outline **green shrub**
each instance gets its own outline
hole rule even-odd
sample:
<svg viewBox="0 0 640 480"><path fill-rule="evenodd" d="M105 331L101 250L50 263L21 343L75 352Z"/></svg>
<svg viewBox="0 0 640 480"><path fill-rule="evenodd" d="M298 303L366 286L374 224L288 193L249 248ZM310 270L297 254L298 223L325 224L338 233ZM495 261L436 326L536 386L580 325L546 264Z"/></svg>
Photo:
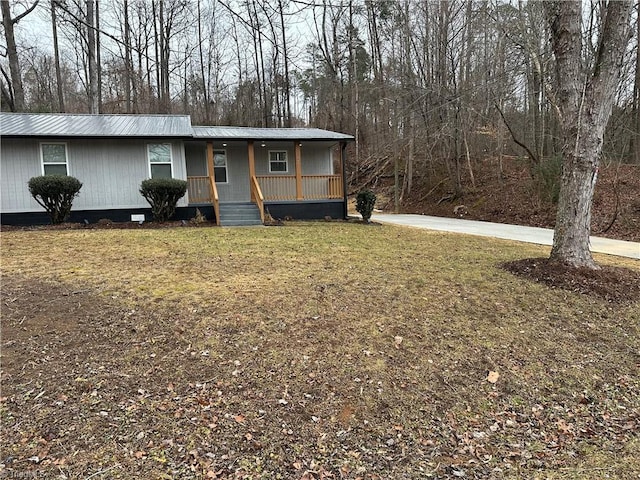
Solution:
<svg viewBox="0 0 640 480"><path fill-rule="evenodd" d="M154 219L159 222L163 222L169 220L175 213L177 202L185 195L187 188L187 182L183 180L162 178L150 179L145 180L141 183L140 192L151 206Z"/></svg>
<svg viewBox="0 0 640 480"><path fill-rule="evenodd" d="M71 211L73 199L79 194L82 184L79 180L73 177L64 175L45 175L31 178L28 183L29 190L34 199L46 210L50 217L52 224L59 224L64 222L69 215Z"/></svg>
<svg viewBox="0 0 640 480"><path fill-rule="evenodd" d="M369 222L375 205L376 199L376 195L370 190L363 190L358 193L356 197L356 208L357 212L361 214L364 222L367 223Z"/></svg>

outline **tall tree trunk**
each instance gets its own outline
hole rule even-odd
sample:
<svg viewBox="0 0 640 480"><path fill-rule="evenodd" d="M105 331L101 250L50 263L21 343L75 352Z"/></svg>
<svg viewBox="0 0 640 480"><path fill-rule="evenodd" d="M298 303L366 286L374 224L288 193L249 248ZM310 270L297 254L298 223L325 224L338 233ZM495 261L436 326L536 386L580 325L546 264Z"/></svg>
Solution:
<svg viewBox="0 0 640 480"><path fill-rule="evenodd" d="M578 267L597 268L589 250L589 240L592 202L598 171L599 159L602 149L604 130L610 116L621 69L621 63L629 38L631 0L612 1L606 5L606 16L599 40L599 46L592 70L584 81L582 61L582 2L558 1L545 3L546 15L550 26L552 46L556 61L557 100L563 139L563 170L553 244L550 260Z"/></svg>
<svg viewBox="0 0 640 480"><path fill-rule="evenodd" d="M13 100L11 92L9 91L10 81L9 76L4 69L0 65L0 71L2 74L2 76L5 81L0 81L0 102L5 105L8 105L11 111L13 111Z"/></svg>
<svg viewBox="0 0 640 480"><path fill-rule="evenodd" d="M283 47L284 74L285 76L284 80L285 84L285 104L286 108L284 125L289 128L292 126L291 119L291 101L290 86L289 67L289 63L287 43L282 0L278 0L278 4L280 16Z"/></svg>
<svg viewBox="0 0 640 480"><path fill-rule="evenodd" d="M90 113L95 114L99 113L98 80L98 71L96 55L96 41L95 18L95 7L94 0L86 0L86 7L87 41L87 54L89 70L89 105Z"/></svg>
<svg viewBox="0 0 640 480"><path fill-rule="evenodd" d="M159 42L160 62L159 66L160 74L160 113L170 113L171 106L170 101L169 70L169 42L170 36L168 31L169 27L165 20L165 1L158 1L158 8L159 36Z"/></svg>
<svg viewBox="0 0 640 480"><path fill-rule="evenodd" d="M160 70L161 70L161 64L160 49L159 45L161 41L159 31L163 27L158 25L158 1L152 0L151 5L152 5L153 21L154 45L155 73L156 93L158 104L158 108L160 108L162 93ZM149 77L149 87L151 83L151 79ZM149 73L149 68L147 65L147 70ZM147 55L147 63L149 59Z"/></svg>
<svg viewBox="0 0 640 480"><path fill-rule="evenodd" d="M97 89L97 93L98 113L102 112L102 66L101 53L100 24L100 10L99 6L100 4L98 0L96 0L95 5L95 19L96 51L96 63Z"/></svg>
<svg viewBox="0 0 640 480"><path fill-rule="evenodd" d="M634 87L633 108L633 122L635 125L631 140L632 144L631 152L633 160L636 164L640 164L640 3L637 7L636 24L637 29L636 38L636 54L635 77Z"/></svg>
<svg viewBox="0 0 640 480"><path fill-rule="evenodd" d="M12 101L11 111L24 111L24 97L21 72L14 32L13 24L10 11L10 5L8 1L0 1L1 11L2 9L3 24L7 46L7 55L9 59L9 66L11 82L10 89Z"/></svg>
<svg viewBox="0 0 640 480"><path fill-rule="evenodd" d="M124 84L125 94L125 109L126 113L132 113L132 99L131 95L132 77L132 71L131 38L131 31L129 19L129 4L128 0L124 0L123 3L124 29L125 69L124 74L125 86Z"/></svg>
<svg viewBox="0 0 640 480"><path fill-rule="evenodd" d="M14 29L14 25L21 19L33 11L39 2L37 1L30 7L21 14L14 18L11 17L10 5L9 1L0 0L0 7L2 14L2 19L7 47L7 54L9 61L10 76L11 80L10 91L12 94L12 111L24 111L25 102L21 71L15 38Z"/></svg>
<svg viewBox="0 0 640 480"><path fill-rule="evenodd" d="M210 124L210 110L209 87L209 81L205 73L205 64L203 48L202 21L200 0L197 0L196 4L197 6L197 22L198 42L198 46L200 66L200 79L202 83L203 95L205 124Z"/></svg>
<svg viewBox="0 0 640 480"><path fill-rule="evenodd" d="M267 94L267 87L266 72L264 64L264 58L263 43L261 38L261 29L260 20L258 16L256 0L253 0L253 12L255 16L255 38L254 42L257 41L259 58L259 70L262 75L262 87L263 109L262 113L263 117L262 122L263 122L262 127L270 127L271 125L270 121L271 113L270 103Z"/></svg>
<svg viewBox="0 0 640 480"><path fill-rule="evenodd" d="M374 124L375 133L373 141L371 145L372 149L378 149L380 145L384 143L386 136L386 131L389 124L389 114L387 102L387 86L382 55L382 45L378 25L378 16L376 12L376 2L367 1L366 4L369 35L371 47L371 54L374 79L375 86L380 100L375 102L373 106Z"/></svg>
<svg viewBox="0 0 640 480"><path fill-rule="evenodd" d="M63 87L60 63L59 46L58 41L56 8L57 0L51 0L51 15L52 29L54 48L54 58L56 75L58 106L58 112L65 112L64 92Z"/></svg>

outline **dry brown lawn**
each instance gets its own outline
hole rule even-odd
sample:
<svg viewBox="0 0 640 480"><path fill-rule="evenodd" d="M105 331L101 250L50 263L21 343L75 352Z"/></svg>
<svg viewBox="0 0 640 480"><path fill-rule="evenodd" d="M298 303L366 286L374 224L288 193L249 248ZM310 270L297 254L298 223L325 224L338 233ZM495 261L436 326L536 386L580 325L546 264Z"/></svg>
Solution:
<svg viewBox="0 0 640 480"><path fill-rule="evenodd" d="M0 476L11 478L117 478L412 479L416 478L549 479L639 478L640 378L640 303L620 304L528 281L504 271L498 265L515 259L548 256L548 248L504 241L375 225L293 222L283 227L132 230L11 231L2 233L2 367ZM598 256L600 263L640 269L637 261Z"/></svg>

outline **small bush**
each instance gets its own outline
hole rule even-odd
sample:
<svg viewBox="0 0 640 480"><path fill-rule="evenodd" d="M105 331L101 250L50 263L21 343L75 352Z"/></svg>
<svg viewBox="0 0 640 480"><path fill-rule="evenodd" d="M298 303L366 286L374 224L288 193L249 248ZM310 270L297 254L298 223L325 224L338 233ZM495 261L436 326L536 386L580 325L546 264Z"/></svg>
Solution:
<svg viewBox="0 0 640 480"><path fill-rule="evenodd" d="M28 187L31 194L38 204L42 206L50 216L52 224L59 224L64 222L68 217L71 211L73 200L79 193L83 183L74 177L63 175L45 175L31 178L28 183Z"/></svg>
<svg viewBox="0 0 640 480"><path fill-rule="evenodd" d="M159 179L149 179L145 180L141 183L140 192L151 206L154 219L159 222L164 222L170 219L175 213L177 202L185 195L187 188L187 181L175 179L157 178Z"/></svg>
<svg viewBox="0 0 640 480"><path fill-rule="evenodd" d="M356 197L356 211L361 214L362 218L365 223L369 223L375 205L376 199L376 195L370 190L363 190L358 193Z"/></svg>

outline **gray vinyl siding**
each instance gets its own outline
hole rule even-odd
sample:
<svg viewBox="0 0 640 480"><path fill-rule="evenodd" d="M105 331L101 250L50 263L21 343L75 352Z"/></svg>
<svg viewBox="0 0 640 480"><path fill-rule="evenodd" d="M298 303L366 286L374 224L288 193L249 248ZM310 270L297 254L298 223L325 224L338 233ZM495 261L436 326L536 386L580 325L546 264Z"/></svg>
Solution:
<svg viewBox="0 0 640 480"><path fill-rule="evenodd" d="M334 173L333 169L332 152L331 147L326 144L312 143L303 143L302 152L302 175L329 175Z"/></svg>
<svg viewBox="0 0 640 480"><path fill-rule="evenodd" d="M223 148L217 144L214 144L214 150L225 150L227 155L227 183L216 182L217 191L221 202L250 202L250 183L248 161L248 148L246 144L236 143ZM208 171L206 155L206 142L185 142L185 151L187 160L186 165L187 176L203 176L208 175Z"/></svg>
<svg viewBox="0 0 640 480"><path fill-rule="evenodd" d="M208 176L208 171L206 155L206 144L203 142L185 142L186 170L187 176L191 177L196 176Z"/></svg>
<svg viewBox="0 0 640 480"><path fill-rule="evenodd" d="M3 212L18 212L42 210L29 193L27 183L31 177L42 175L42 170L38 142L25 139L9 139L3 138L0 150L0 176L1 208Z"/></svg>
<svg viewBox="0 0 640 480"><path fill-rule="evenodd" d="M248 157L248 151L246 146L238 145L230 145L225 148L227 155L227 177L228 181L226 184L220 183L216 184L221 202L246 202L250 201L250 183Z"/></svg>
<svg viewBox="0 0 640 480"><path fill-rule="evenodd" d="M261 147L259 143L255 143L255 161L256 175L295 175L295 145L291 142L276 143L274 142L268 142L265 147ZM301 149L301 153L302 175L327 175L333 173L333 165L330 146L319 142L303 142ZM288 173L280 172L269 172L269 151L287 151L288 169Z"/></svg>
<svg viewBox="0 0 640 480"><path fill-rule="evenodd" d="M147 143L172 143L173 178L186 179L186 169L182 141L131 139L55 139L67 143L68 174L77 178L84 184L79 195L74 201L74 210L86 210L149 207L139 192L140 183L149 176L149 165L147 157ZM49 140L29 139L12 139L2 138L2 175L1 184L3 213L43 210L31 197L26 184L30 178L42 174L40 155L40 142ZM183 206L187 205L187 198L182 198L178 205Z"/></svg>

